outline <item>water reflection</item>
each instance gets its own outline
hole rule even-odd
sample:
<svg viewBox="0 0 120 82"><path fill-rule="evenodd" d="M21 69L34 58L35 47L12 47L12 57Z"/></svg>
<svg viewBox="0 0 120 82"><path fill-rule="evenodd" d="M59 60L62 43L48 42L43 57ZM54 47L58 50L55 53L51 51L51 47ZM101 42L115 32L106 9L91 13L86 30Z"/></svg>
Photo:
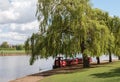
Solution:
<svg viewBox="0 0 120 82"><path fill-rule="evenodd" d="M37 73L38 72L52 69L52 67L54 60L51 58L46 59L48 60L44 59L41 59L36 61L32 66L30 65L29 64L29 58L31 57L27 56L5 56L3 57L4 56L0 57L0 82L9 82L7 81L11 80L25 76L33 73Z"/></svg>

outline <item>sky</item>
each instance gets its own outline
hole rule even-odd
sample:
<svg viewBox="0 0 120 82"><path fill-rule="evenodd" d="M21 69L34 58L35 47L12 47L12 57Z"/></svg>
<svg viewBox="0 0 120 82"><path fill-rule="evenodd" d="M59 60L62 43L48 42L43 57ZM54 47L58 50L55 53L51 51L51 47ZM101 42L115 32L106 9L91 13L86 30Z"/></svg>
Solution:
<svg viewBox="0 0 120 82"><path fill-rule="evenodd" d="M0 0L0 44L5 41L6 41L10 44L24 44L24 41L29 37L30 37L33 32L37 32L38 30L38 25L39 25L35 16L36 10L36 6L37 0Z"/></svg>
<svg viewBox="0 0 120 82"><path fill-rule="evenodd" d="M6 41L10 44L24 44L24 41L29 37L30 37L33 32L37 32L39 28L38 26L39 26L38 22L35 16L36 10L36 6L37 0L0 0L0 44L5 41ZM120 5L119 7L120 0L92 0L91 2L93 7L95 8L99 8L105 11L108 11L112 17L114 15L120 16Z"/></svg>
<svg viewBox="0 0 120 82"><path fill-rule="evenodd" d="M120 0L91 0L92 4L94 8L99 8L103 10L108 12L111 16L114 16L115 15L120 17Z"/></svg>

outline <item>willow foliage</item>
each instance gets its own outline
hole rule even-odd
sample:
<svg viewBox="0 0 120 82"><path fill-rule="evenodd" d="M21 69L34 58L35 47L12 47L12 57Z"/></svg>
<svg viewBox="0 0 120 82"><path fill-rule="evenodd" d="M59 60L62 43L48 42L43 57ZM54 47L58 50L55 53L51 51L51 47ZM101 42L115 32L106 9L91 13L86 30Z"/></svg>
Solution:
<svg viewBox="0 0 120 82"><path fill-rule="evenodd" d="M103 53L105 52L108 47L108 43L110 38L110 31L104 21L100 19L102 16L100 18L99 12L97 13L94 12L89 2L89 0L38 0L37 8L37 12L36 16L38 17L38 21L40 21L39 32L40 33L34 34L25 42L25 46L26 51L30 54L32 54L31 57L30 63L33 64L36 59L41 58L47 58L51 56L54 57L61 54L66 56L67 57L72 57L74 54L81 53L81 48L80 46L83 40L85 43L85 51L82 53L93 56L99 56Z"/></svg>
<svg viewBox="0 0 120 82"><path fill-rule="evenodd" d="M116 16L115 15L112 19L111 25L112 27L112 31L115 38L115 42L114 53L116 56L120 56L120 18Z"/></svg>

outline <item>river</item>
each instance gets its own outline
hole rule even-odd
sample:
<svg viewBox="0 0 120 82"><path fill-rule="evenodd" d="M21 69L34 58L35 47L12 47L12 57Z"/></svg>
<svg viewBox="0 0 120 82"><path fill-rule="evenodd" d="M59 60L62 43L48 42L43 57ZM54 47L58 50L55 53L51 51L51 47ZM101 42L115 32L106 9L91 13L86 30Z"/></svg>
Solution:
<svg viewBox="0 0 120 82"><path fill-rule="evenodd" d="M7 82L11 80L17 79L18 78L23 77L27 75L35 73L44 71L49 70L53 69L52 68L52 67L54 60L51 58L46 59L48 60L44 59L40 59L36 61L33 65L29 65L29 61L30 57L28 56L0 56L0 82Z"/></svg>
<svg viewBox="0 0 120 82"><path fill-rule="evenodd" d="M7 82L11 80L18 79L16 78L24 77L24 76L40 72L48 70L51 70L54 62L54 59L52 58L51 57L46 60L47 59L40 59L36 61L33 65L29 65L29 61L30 57L28 56L0 56L0 82ZM99 58L102 60L108 60L108 56L103 56ZM96 58L92 58L93 62L96 62ZM113 59L116 59L115 55L114 57L113 55ZM82 57L80 54L78 57Z"/></svg>

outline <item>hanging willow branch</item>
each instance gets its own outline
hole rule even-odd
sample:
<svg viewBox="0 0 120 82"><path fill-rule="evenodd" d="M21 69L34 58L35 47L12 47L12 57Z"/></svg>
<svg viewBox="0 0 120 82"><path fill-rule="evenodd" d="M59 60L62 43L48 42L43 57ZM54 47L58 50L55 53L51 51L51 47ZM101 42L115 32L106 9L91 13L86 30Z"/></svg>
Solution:
<svg viewBox="0 0 120 82"><path fill-rule="evenodd" d="M109 26L111 26L108 20L110 20L108 14L100 10L92 8L89 2L89 0L38 0L37 11L36 17L37 15L38 19L39 23L40 21L39 28L39 33L33 34L30 39L29 37L25 43L25 49L27 53L31 54L30 64L33 64L36 59L41 58L56 57L56 56L61 54L67 57L72 57L74 54L81 53L91 56L100 56L104 53L106 53L110 43L113 44L114 44L114 36L116 37L115 40L116 44L118 44L119 44L120 40L119 40L117 35L120 34L120 31L116 33L111 33L111 27L109 30ZM82 52L81 45L83 41L85 46L84 52ZM116 50L118 50L120 51L118 45L116 45ZM118 54L118 52L116 51L115 52ZM117 27L117 29L116 32L118 29ZM112 35L112 39L111 37Z"/></svg>

